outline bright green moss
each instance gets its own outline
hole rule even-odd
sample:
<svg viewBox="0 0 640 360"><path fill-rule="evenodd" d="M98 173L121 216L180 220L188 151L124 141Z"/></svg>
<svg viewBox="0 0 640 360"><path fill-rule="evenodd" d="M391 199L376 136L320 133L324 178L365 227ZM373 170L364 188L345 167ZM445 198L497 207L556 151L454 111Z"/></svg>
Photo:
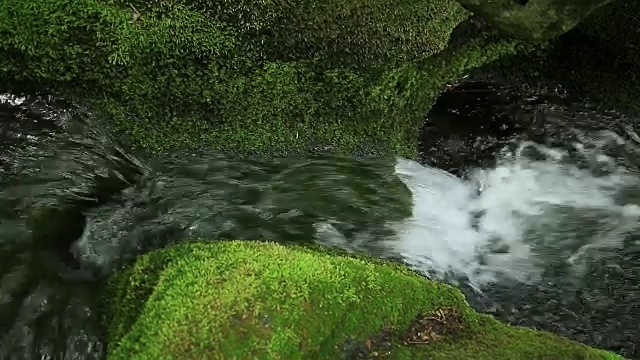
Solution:
<svg viewBox="0 0 640 360"><path fill-rule="evenodd" d="M0 80L21 87L33 84L52 89L75 101L86 104L107 121L124 141L137 148L152 152L200 149L204 147L243 154L277 154L331 149L343 153L391 153L412 157L416 150L419 128L429 107L446 82L513 49L497 40L487 41L481 33L465 47L443 51L451 32L469 14L453 0L432 0L356 1L348 0L298 1L278 2L262 1L216 2L189 0L138 2L83 0L0 0Z"/></svg>
<svg viewBox="0 0 640 360"><path fill-rule="evenodd" d="M609 360L623 359L623 357L606 351L590 348L567 339L547 333L524 328L510 326L500 323L492 317L482 315L478 315L478 325L476 330L471 336L454 338L424 348L422 352L423 358L434 359L471 359L486 360L503 359L507 360L514 359L547 359L551 360L580 359L605 359Z"/></svg>
<svg viewBox="0 0 640 360"><path fill-rule="evenodd" d="M333 359L342 358L347 343L372 339L385 328L392 329L390 355L396 359L431 358L454 359L514 359L519 358L542 359L614 359L618 357L545 333L502 325L492 318L476 314L468 305L459 291L447 285L429 281L400 266L333 251L264 243L234 241L214 243L195 243L153 252L143 257L131 268L116 275L111 281L107 315L110 324L108 354L109 359L161 359L166 358L195 359L216 358ZM437 314L441 309L457 309L459 330L430 345L410 346L403 345L401 335L418 315Z"/></svg>

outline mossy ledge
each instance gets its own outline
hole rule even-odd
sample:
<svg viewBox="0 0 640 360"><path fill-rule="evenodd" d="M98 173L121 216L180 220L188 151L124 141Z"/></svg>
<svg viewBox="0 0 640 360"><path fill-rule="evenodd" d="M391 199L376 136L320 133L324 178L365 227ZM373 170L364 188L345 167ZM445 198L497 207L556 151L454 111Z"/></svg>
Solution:
<svg viewBox="0 0 640 360"><path fill-rule="evenodd" d="M477 34L463 46L447 49L450 33L471 14L453 0L368 0L224 1L178 0L158 1L88 0L0 0L0 87L4 90L41 87L86 106L108 123L121 140L136 149L153 153L207 149L224 152L271 155L330 150L346 154L388 153L410 157L416 154L419 129L429 108L447 82L463 75L468 70L514 52L516 41Z"/></svg>
<svg viewBox="0 0 640 360"><path fill-rule="evenodd" d="M447 285L430 281L399 265L334 251L261 242L232 241L187 244L156 251L143 256L131 267L115 275L109 284L105 315L109 326L108 359L312 359L366 358L419 359L623 359L617 355L592 348L548 333L504 325L491 317L474 312L457 289Z"/></svg>

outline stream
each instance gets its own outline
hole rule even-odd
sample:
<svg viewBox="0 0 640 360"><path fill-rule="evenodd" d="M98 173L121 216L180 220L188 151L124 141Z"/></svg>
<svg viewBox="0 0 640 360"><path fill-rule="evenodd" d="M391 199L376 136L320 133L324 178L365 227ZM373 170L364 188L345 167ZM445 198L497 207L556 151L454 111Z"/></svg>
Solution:
<svg viewBox="0 0 640 360"><path fill-rule="evenodd" d="M637 120L612 112L598 111L583 102L553 93L532 93L516 88L468 80L447 91L432 109L422 130L420 161L388 157L346 157L326 154L302 157L246 158L203 152L148 158L122 148L96 116L56 97L0 94L0 359L105 359L104 331L98 316L98 289L109 275L149 251L177 243L201 239L211 241L243 239L276 241L282 243L315 243L406 263L429 277L454 284L466 294L473 307L509 323L547 330L634 359L640 359L636 343L640 336L640 146Z"/></svg>

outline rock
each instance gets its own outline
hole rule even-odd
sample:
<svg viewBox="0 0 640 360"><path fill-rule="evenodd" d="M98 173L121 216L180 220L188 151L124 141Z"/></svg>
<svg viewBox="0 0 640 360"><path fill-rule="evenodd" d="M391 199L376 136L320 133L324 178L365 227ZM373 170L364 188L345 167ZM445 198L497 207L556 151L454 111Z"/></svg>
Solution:
<svg viewBox="0 0 640 360"><path fill-rule="evenodd" d="M547 88L546 91L556 89L578 102L583 103L585 99L600 111L613 110L631 116L640 116L640 99L637 95L640 91L640 1L631 1L617 0L598 8L575 28L548 43L545 48L537 52L522 53L517 56L509 58L499 64L481 69L475 73L491 74L493 78L511 82L534 89Z"/></svg>
<svg viewBox="0 0 640 360"><path fill-rule="evenodd" d="M183 245L153 252L140 258L134 266L115 275L111 280L105 298L105 322L108 326L108 359L191 359L224 358L237 359L260 358L305 359L365 359L385 357L395 359L435 358L442 359L622 359L616 355L594 349L548 333L504 325L488 315L480 315L470 308L461 292L451 286L427 280L402 266L368 258L324 249L281 245L270 243L232 241Z"/></svg>
<svg viewBox="0 0 640 360"><path fill-rule="evenodd" d="M575 29L560 38L551 55L552 66L559 73L551 75L569 84L573 91L601 104L605 108L618 110L636 116L640 115L640 99L637 95L640 91L640 1L617 0L597 10Z"/></svg>
<svg viewBox="0 0 640 360"><path fill-rule="evenodd" d="M28 0L7 3L0 10L0 82L22 85L35 84L88 107L116 131L120 141L138 150L158 154L174 151L210 150L245 155L279 155L328 148L346 154L391 154L415 157L420 126L426 113L446 82L461 76L470 68L482 65L513 51L501 38L490 44L477 44L475 35L454 51L446 51L451 31L471 14L454 0L379 0L354 2L350 0L242 1L216 1L190 0L164 1Z"/></svg>
<svg viewBox="0 0 640 360"><path fill-rule="evenodd" d="M512 37L524 40L543 41L556 37L570 30L583 20L596 9L612 1L613 0L457 0L464 6L472 12L483 18L490 24Z"/></svg>

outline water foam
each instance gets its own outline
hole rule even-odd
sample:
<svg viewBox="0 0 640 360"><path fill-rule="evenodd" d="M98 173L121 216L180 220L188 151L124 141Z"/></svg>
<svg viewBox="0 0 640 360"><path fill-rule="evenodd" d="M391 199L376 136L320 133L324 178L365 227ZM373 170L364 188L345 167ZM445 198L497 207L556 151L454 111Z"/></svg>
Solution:
<svg viewBox="0 0 640 360"><path fill-rule="evenodd" d="M606 155L605 148L620 144L620 139L600 133L568 149L553 149L535 143L525 142L500 152L496 168L471 170L469 181L460 179L436 168L428 167L406 159L397 159L396 173L413 194L413 215L406 220L392 224L398 236L385 242L386 247L403 258L408 264L432 276L443 278L466 277L472 285L478 286L504 278L525 282L538 281L546 267L556 264L563 264L577 270L586 256L620 246L629 232L637 229L640 216L640 206L626 201L622 192L640 188L638 177L619 164L613 156Z"/></svg>

